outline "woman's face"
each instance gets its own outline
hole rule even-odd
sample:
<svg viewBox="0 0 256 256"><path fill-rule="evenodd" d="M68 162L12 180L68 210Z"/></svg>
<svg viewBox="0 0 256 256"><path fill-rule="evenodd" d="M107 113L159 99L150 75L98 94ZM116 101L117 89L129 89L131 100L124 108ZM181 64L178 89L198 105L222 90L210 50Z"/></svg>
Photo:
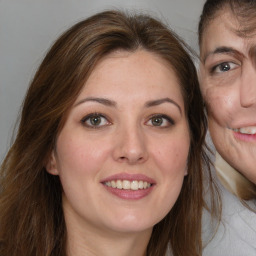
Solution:
<svg viewBox="0 0 256 256"><path fill-rule="evenodd" d="M209 120L209 127L212 138L217 150L228 163L243 174L254 183L256 183L256 35L255 33L247 37L240 37L236 32L240 25L230 12L223 10L206 28L203 37L201 48L201 62L200 71L201 87L205 101L206 101Z"/></svg>
<svg viewBox="0 0 256 256"><path fill-rule="evenodd" d="M63 207L67 225L88 232L98 230L102 232L145 232L149 235L154 224L158 223L172 208L180 192L184 177L187 172L187 160L190 144L189 130L184 108L184 103L179 84L176 76L168 63L151 53L142 50L131 53L122 51L113 53L101 60L90 76L73 106L65 124L57 139L56 147L47 166L48 173L59 175L63 188Z"/></svg>

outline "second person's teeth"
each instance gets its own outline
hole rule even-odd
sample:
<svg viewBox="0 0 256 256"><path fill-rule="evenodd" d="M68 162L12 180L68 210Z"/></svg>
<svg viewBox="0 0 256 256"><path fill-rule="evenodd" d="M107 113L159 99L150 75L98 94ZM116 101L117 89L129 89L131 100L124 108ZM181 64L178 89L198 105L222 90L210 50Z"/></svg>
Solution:
<svg viewBox="0 0 256 256"><path fill-rule="evenodd" d="M230 129L236 132L240 132L239 133L252 135L256 134L256 127L254 126L249 127L237 128Z"/></svg>
<svg viewBox="0 0 256 256"><path fill-rule="evenodd" d="M256 127L244 127L246 128L241 128L239 129L240 133L247 134L256 134Z"/></svg>

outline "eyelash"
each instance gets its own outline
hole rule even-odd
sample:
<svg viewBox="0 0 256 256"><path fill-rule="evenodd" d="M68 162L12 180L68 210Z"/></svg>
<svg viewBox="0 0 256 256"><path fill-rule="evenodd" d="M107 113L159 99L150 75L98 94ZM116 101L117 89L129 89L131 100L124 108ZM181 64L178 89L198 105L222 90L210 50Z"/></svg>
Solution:
<svg viewBox="0 0 256 256"><path fill-rule="evenodd" d="M158 118L165 119L168 123L168 125L162 126L161 127L162 123L159 125L155 125L151 124L151 126L163 128L166 128L170 126L175 125L175 124L174 120L170 117L166 115L162 114L153 114L155 115L151 115L149 119L146 123L147 124L150 120L152 124L152 119L154 118Z"/></svg>
<svg viewBox="0 0 256 256"><path fill-rule="evenodd" d="M107 126L111 124L112 123L108 120L109 119L102 114L100 113L91 113L82 118L81 122L85 127L94 129L98 129L104 126ZM94 126L91 122L91 124L88 124L87 121L92 121L92 118L100 118L100 123L95 125ZM102 119L102 118L105 119L106 124L101 125Z"/></svg>
<svg viewBox="0 0 256 256"><path fill-rule="evenodd" d="M80 122L82 123L82 125L88 128L96 129L100 129L102 127L107 126L112 124L106 116L100 113L91 113L82 118ZM166 115L162 114L153 114L155 115L151 115L148 120L145 124L150 126L163 128L167 128L170 126L176 125L175 124L174 120L170 117ZM152 123L154 118L159 119L161 119L161 123L156 125L155 125ZM100 123L98 124L92 124L92 118L96 118L100 119ZM164 121L165 119L168 123L163 126L161 125L165 122ZM105 119L105 122L102 126L102 118ZM148 122L151 122L151 124L148 124ZM90 124L88 123L86 122L90 122ZM162 120L163 118L164 120Z"/></svg>

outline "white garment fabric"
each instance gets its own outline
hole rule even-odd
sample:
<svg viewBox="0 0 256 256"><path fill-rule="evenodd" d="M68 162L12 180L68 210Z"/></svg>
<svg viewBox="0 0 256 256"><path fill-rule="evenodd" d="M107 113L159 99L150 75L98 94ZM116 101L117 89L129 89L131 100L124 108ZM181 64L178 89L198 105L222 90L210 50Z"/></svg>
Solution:
<svg viewBox="0 0 256 256"><path fill-rule="evenodd" d="M213 229L216 228L216 223L210 224L211 220L210 214L205 211L203 217L203 240L205 247L203 251L203 256L256 256L256 214L244 206L237 197L232 194L228 191L218 182L219 187L221 191L222 201L222 219L215 236L211 239L213 233ZM251 201L247 203L255 209L255 201ZM223 166L227 165L226 162Z"/></svg>

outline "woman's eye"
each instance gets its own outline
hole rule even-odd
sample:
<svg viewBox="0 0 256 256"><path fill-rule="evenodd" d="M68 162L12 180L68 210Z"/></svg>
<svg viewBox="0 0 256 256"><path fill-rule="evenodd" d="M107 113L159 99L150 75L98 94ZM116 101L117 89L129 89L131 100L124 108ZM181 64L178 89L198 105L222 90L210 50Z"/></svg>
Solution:
<svg viewBox="0 0 256 256"><path fill-rule="evenodd" d="M239 65L232 62L224 62L222 63L217 65L212 68L211 73L220 73L227 72L231 70L232 70L238 66Z"/></svg>
<svg viewBox="0 0 256 256"><path fill-rule="evenodd" d="M174 125L174 121L169 117L165 115L157 115L153 116L148 120L146 124L150 126L161 127L169 127L170 125Z"/></svg>
<svg viewBox="0 0 256 256"><path fill-rule="evenodd" d="M90 114L85 117L81 120L82 124L88 127L96 128L104 126L111 124L110 123L103 115L95 113L96 114Z"/></svg>

